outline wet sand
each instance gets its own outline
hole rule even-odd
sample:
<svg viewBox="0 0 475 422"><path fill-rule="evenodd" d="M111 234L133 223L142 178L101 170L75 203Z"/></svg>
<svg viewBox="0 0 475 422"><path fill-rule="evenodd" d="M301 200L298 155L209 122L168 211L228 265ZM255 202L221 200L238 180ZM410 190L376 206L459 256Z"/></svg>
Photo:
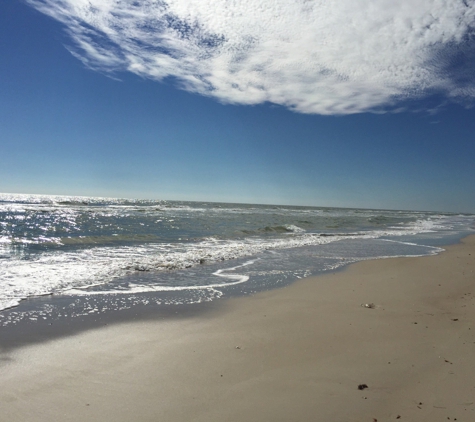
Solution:
<svg viewBox="0 0 475 422"><path fill-rule="evenodd" d="M338 272L299 281L285 288L229 300L186 318L125 322L13 349L4 348L0 357L0 412L3 420L14 421L295 421L349 422L399 421L474 421L475 414L475 236L470 236L440 255L420 258L398 258L360 262Z"/></svg>

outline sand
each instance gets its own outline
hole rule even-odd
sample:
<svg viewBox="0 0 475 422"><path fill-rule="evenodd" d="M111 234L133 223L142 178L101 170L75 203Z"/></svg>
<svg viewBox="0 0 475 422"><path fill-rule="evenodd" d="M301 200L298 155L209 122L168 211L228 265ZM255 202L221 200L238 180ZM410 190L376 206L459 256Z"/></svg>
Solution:
<svg viewBox="0 0 475 422"><path fill-rule="evenodd" d="M471 236L438 256L376 260L357 263L342 271L299 281L287 287L246 297L224 300L199 315L186 318L116 324L70 336L2 352L0 366L0 414L5 421L311 421L318 422L431 421L475 421L475 236ZM374 308L360 306L372 303ZM360 391L359 384L368 386Z"/></svg>

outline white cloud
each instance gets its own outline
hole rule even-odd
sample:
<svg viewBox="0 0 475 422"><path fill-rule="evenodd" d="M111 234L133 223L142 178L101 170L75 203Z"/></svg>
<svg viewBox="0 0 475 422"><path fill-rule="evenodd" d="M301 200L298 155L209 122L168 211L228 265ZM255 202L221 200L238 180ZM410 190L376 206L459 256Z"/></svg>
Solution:
<svg viewBox="0 0 475 422"><path fill-rule="evenodd" d="M91 68L110 72L126 70L153 80L176 77L183 89L213 97L224 102L243 104L255 104L269 101L303 113L346 114L373 110L394 105L402 99L416 98L435 92L457 99L475 99L475 63L473 51L475 44L475 0L162 0L27 0L32 6L65 24L75 44L73 53Z"/></svg>

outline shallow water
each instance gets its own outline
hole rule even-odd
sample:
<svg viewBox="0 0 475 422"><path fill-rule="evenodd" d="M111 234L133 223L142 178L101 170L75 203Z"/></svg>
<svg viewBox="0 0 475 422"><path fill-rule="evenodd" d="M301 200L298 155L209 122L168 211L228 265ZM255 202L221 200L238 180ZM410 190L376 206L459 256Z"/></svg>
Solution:
<svg viewBox="0 0 475 422"><path fill-rule="evenodd" d="M125 200L121 199L0 194L0 309L13 308L0 314L0 323L7 324L26 318L33 320L51 315L83 315L150 304L181 304L216 300L224 295L245 294L281 286L303 277L335 269L359 260L397 256L414 256L438 253L445 244L453 243L465 235L473 232L475 216L445 213L374 210L164 201ZM59 306L40 300L27 312L14 309L22 299L51 294L65 298Z"/></svg>

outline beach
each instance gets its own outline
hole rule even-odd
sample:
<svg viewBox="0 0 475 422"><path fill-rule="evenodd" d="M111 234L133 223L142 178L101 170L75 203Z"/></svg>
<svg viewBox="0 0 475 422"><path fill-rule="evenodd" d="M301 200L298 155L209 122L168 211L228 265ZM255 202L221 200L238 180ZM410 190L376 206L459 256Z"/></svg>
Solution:
<svg viewBox="0 0 475 422"><path fill-rule="evenodd" d="M470 236L438 255L370 260L355 263L339 271L300 280L283 288L217 301L185 317L146 319L117 323L20 347L10 348L3 341L0 368L0 411L3 420L16 421L310 421L422 421L475 421L475 236Z"/></svg>

